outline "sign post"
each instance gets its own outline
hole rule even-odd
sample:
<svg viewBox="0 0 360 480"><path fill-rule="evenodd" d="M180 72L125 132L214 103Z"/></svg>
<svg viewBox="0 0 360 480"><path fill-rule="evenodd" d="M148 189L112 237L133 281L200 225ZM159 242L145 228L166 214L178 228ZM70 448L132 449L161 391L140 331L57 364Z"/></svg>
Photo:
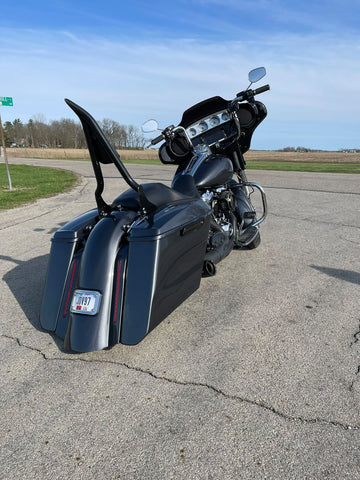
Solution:
<svg viewBox="0 0 360 480"><path fill-rule="evenodd" d="M2 124L1 115L0 116L0 134L1 136L2 144L4 151L4 156L7 173L9 188L10 192L12 190L12 186L10 174L8 164L6 149L4 133ZM13 106L13 101L12 97L0 97L0 106Z"/></svg>

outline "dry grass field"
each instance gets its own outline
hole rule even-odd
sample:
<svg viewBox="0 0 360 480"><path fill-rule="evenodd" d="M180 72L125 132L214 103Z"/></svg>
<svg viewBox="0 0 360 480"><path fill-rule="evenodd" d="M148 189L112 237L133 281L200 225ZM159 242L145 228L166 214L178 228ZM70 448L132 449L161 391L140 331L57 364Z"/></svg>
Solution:
<svg viewBox="0 0 360 480"><path fill-rule="evenodd" d="M53 159L59 158L64 159L89 159L89 153L87 149L65 149L57 148L59 149L43 148L8 148L7 153L9 157L28 158ZM149 150L118 150L121 158L130 160L135 159L152 159L157 158L157 150Z"/></svg>
<svg viewBox="0 0 360 480"><path fill-rule="evenodd" d="M260 151L250 151L245 154L246 161L261 161L284 162L294 162L317 163L351 163L356 164L360 163L360 153L346 153L330 151L332 152L307 152L303 153L295 152Z"/></svg>
<svg viewBox="0 0 360 480"><path fill-rule="evenodd" d="M360 153L323 152L309 152L305 153L291 152L263 151L250 151L245 155L246 161L270 161L320 163L345 163L360 164ZM9 157L32 158L41 158L84 159L89 158L89 153L87 149L62 149L10 148L6 150ZM120 150L119 153L122 159L127 160L135 160L158 159L157 150L151 149L145 150Z"/></svg>

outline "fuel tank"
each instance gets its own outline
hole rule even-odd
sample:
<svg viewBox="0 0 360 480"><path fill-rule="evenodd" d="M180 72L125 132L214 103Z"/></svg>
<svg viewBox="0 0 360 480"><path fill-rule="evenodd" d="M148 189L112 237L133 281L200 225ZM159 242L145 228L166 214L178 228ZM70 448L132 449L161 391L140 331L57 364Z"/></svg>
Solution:
<svg viewBox="0 0 360 480"><path fill-rule="evenodd" d="M232 179L233 173L233 166L231 161L227 156L217 154L213 154L208 156L204 162L199 166L193 176L194 176L195 183L197 188L206 188L213 187L217 185L222 185L228 182Z"/></svg>

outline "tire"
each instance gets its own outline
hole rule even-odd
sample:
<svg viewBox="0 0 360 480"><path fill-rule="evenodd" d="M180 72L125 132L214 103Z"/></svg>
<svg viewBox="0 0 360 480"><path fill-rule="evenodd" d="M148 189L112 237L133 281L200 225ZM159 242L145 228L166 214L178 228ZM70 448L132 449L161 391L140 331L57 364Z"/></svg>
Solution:
<svg viewBox="0 0 360 480"><path fill-rule="evenodd" d="M239 176L242 182L246 182L248 181L247 176L245 170L241 170L240 174ZM250 194L251 192L249 187L247 186L242 187L242 188L245 194L248 199L249 201L250 199Z"/></svg>
<svg viewBox="0 0 360 480"><path fill-rule="evenodd" d="M260 232L259 232L253 241L248 245L247 244L248 249L254 249L258 247L260 245L261 241Z"/></svg>

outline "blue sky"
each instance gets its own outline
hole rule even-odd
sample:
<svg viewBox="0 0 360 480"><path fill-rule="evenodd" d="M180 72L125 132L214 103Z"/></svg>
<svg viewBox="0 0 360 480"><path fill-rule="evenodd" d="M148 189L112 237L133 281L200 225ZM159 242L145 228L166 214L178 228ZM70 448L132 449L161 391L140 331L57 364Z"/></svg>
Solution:
<svg viewBox="0 0 360 480"><path fill-rule="evenodd" d="M268 73L261 83L269 83L272 89L261 96L268 109L268 116L255 133L252 148L273 149L289 146L304 146L323 149L360 148L360 27L360 2L356 0L318 0L295 2L280 0L233 0L125 1L31 1L19 0L12 5L8 2L1 6L0 25L0 96L13 96L15 107L0 107L3 121L20 118L24 121L40 114L51 120L74 116L62 100L67 97L82 105L98 119L111 118L125 124L139 125L148 118L156 118L162 126L179 121L183 110L209 96L219 95L229 99L248 85L247 74L252 67L265 66Z"/></svg>

